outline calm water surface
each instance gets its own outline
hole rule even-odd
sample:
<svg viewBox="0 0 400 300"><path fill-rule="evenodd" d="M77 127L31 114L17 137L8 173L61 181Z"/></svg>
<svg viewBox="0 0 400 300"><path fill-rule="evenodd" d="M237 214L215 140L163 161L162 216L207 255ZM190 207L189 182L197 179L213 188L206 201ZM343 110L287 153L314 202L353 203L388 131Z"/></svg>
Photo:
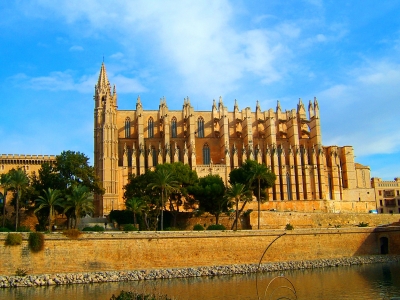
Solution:
<svg viewBox="0 0 400 300"><path fill-rule="evenodd" d="M390 299L394 297L400 297L400 263L380 264L346 267L290 271L276 273L254 274L226 276L197 278L130 282L106 283L97 284L25 288L0 289L0 299L82 299L89 300L100 299L108 300L113 294L117 295L122 290L161 294L165 294L177 300L231 299L258 299L257 292L261 299L295 299L293 293L286 287L291 286L289 282L281 278L274 279L268 289L266 289L273 278L282 274L293 283L297 293L297 299Z"/></svg>

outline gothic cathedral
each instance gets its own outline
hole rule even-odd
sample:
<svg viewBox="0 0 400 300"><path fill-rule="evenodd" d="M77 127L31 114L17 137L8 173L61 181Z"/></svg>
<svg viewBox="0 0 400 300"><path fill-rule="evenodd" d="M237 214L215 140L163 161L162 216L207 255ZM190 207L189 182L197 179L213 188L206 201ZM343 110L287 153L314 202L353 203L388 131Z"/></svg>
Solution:
<svg viewBox="0 0 400 300"><path fill-rule="evenodd" d="M319 105L317 99L309 102L307 109L300 98L296 109L282 111L279 100L275 110L262 111L257 100L254 113L249 106L240 110L236 100L232 111L228 111L220 97L218 103L214 100L210 111L194 111L189 98L184 98L182 110L169 110L165 98L161 98L158 110L144 110L139 96L134 110L118 110L116 87L111 88L103 62L95 89L94 128L94 166L105 190L105 195L95 197L96 215L100 216L107 215L112 209L124 209L123 188L128 181L129 175L139 175L158 164L180 161L191 166L197 173L199 177L214 174L220 175L227 185L229 172L238 167L248 158L267 165L278 176L275 185L269 192L269 200L261 206L264 210L336 212L341 211L367 212L376 207L373 189L371 188L369 167L355 163L353 147L349 146L322 146Z"/></svg>

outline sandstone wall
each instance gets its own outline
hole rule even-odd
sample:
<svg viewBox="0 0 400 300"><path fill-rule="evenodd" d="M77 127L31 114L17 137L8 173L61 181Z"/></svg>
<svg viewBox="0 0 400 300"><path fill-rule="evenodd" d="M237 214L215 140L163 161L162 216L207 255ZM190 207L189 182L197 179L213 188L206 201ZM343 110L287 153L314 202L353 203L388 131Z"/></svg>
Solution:
<svg viewBox="0 0 400 300"><path fill-rule="evenodd" d="M0 232L0 275L13 275L18 268L25 268L29 274L51 274L65 272L80 272L118 270L151 269L258 263L268 245L280 235L285 234L274 242L265 255L263 262L272 261L306 260L326 258L335 258L365 255L374 255L380 253L380 237L387 237L389 241L389 254L400 254L400 230L397 226L390 228L316 229L287 231L279 230L258 231L194 232L139 232L131 233L117 232L84 234L77 240L68 239L60 233L47 234L45 238L45 250L33 254L29 249L27 240L28 234L25 233L22 245L18 246L6 246L4 242L7 234Z"/></svg>
<svg viewBox="0 0 400 300"><path fill-rule="evenodd" d="M364 213L366 214L340 213L311 213L289 212L269 212L261 211L261 229L284 229L288 222L296 228L334 228L339 226L342 227L352 227L357 226L360 222L367 223L373 227L377 226L394 224L399 222L399 215L383 214L372 214ZM250 225L253 229L257 228L258 220L258 213L255 209L250 215Z"/></svg>
<svg viewBox="0 0 400 300"><path fill-rule="evenodd" d="M399 214L376 214L360 213L356 214L350 213L327 213L297 212L263 211L261 211L261 229L284 229L288 222L296 228L294 229L316 228L352 227L356 227L360 222L367 223L372 227L383 225L398 224L399 220ZM240 217L238 229L257 229L258 219L257 206L246 206L245 211L251 207L254 210L249 215ZM200 217L195 217L179 220L181 224L185 224L187 230L191 230L195 224L200 224L206 227L215 223L215 217L208 214L204 214ZM231 229L235 216L232 212L229 216L222 214L219 219L219 223L224 225L227 229Z"/></svg>

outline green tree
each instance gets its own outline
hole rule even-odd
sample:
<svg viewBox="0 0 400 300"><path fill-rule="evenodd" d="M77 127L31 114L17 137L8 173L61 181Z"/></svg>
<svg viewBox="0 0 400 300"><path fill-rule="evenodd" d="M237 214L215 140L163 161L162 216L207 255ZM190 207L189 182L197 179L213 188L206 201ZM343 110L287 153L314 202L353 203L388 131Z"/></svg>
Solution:
<svg viewBox="0 0 400 300"><path fill-rule="evenodd" d="M131 198L136 197L141 199L147 204L143 212L144 218L144 222L146 226L147 230L156 230L157 226L157 219L160 213L159 196L158 192L149 187L149 183L153 181L154 172L150 170L145 170L147 171L143 174L135 176L130 176L128 183L124 187L124 197L125 201Z"/></svg>
<svg viewBox="0 0 400 300"><path fill-rule="evenodd" d="M138 224L137 221L136 215L141 215L146 208L147 206L146 202L142 200L143 199L136 197L134 197L129 199L125 202L127 209L133 212L134 219L134 223L135 225Z"/></svg>
<svg viewBox="0 0 400 300"><path fill-rule="evenodd" d="M158 189L160 190L161 198L161 231L163 231L163 221L164 221L163 217L164 205L165 207L164 199L168 199L168 194L172 192L177 190L179 188L179 184L175 179L174 174L175 173L170 170L164 169L159 169L154 172L154 175L152 179L152 182L147 185L152 189Z"/></svg>
<svg viewBox="0 0 400 300"><path fill-rule="evenodd" d="M173 227L176 227L176 223L180 208L182 206L186 209L193 209L195 202L193 198L188 193L187 188L193 185L197 182L198 178L197 173L191 169L189 165L186 165L181 162L176 162L169 164L171 163L160 164L156 166L156 172L159 170L165 170L168 172L172 173L177 184L176 189L171 191L168 195L168 197L166 200L169 204L169 210L173 218Z"/></svg>
<svg viewBox="0 0 400 300"><path fill-rule="evenodd" d="M34 212L36 213L44 209L48 209L48 223L49 229L51 232L52 228L52 222L54 217L55 207L59 207L61 208L63 204L63 199L60 191L58 190L54 190L50 188L47 189L49 190L43 190L44 194L44 196L39 196L35 201L38 206L35 210Z"/></svg>
<svg viewBox="0 0 400 300"><path fill-rule="evenodd" d="M236 226L236 231L238 228L238 219L240 214L243 210L246 204L250 199L251 201L252 194L251 196L251 191L247 189L246 185L239 183L235 183L228 188L226 192L226 197L230 200L228 201L233 201L235 205L236 215L234 223L233 222L231 230L232 229ZM241 208L239 211L239 204L240 200L243 203Z"/></svg>
<svg viewBox="0 0 400 300"><path fill-rule="evenodd" d="M55 166L46 162L41 165L41 167L38 172L38 174L34 173L31 179L31 184L34 189L40 194L43 190L47 190L49 188L56 190L62 191L66 190L66 186L64 181L61 175L57 170Z"/></svg>
<svg viewBox="0 0 400 300"><path fill-rule="evenodd" d="M257 192L256 196L258 203L258 229L260 229L260 208L262 199L261 196L261 190L263 187L264 193L266 188L272 187L276 178L275 174L270 171L266 165L259 163L255 161L248 160L245 164L250 165L249 169L248 178L250 184L250 188L254 187L253 183L256 183L256 189L253 188L253 192L255 189ZM266 198L268 195L266 193Z"/></svg>
<svg viewBox="0 0 400 300"><path fill-rule="evenodd" d="M199 209L202 211L208 212L216 217L216 225L219 221L219 217L222 212L226 212L228 207L228 199L224 197L225 193L225 187L224 183L222 179L219 175L208 175L205 177L200 178L198 182L194 186L188 187L189 194L192 194L199 204Z"/></svg>
<svg viewBox="0 0 400 300"><path fill-rule="evenodd" d="M67 195L67 201L64 206L64 212L72 211L72 216L75 220L75 224L74 224L73 228L77 228L79 224L80 219L84 214L88 213L92 213L94 210L93 195L87 187L83 185L78 185L73 187L70 195Z"/></svg>
<svg viewBox="0 0 400 300"><path fill-rule="evenodd" d="M23 191L29 184L29 179L26 173L21 169L13 169L9 171L9 174L11 178L11 186L14 190L16 194L16 203L15 207L16 213L16 220L15 228L16 232L19 226L19 206Z"/></svg>
<svg viewBox="0 0 400 300"><path fill-rule="evenodd" d="M9 173L5 173L0 175L0 184L3 188L4 189L3 200L3 220L2 227L5 227L6 213L6 209L5 211L6 205L7 193L8 191L11 187L11 177Z"/></svg>
<svg viewBox="0 0 400 300"><path fill-rule="evenodd" d="M56 156L56 161L54 171L60 175L60 179L51 178L57 185L59 179L65 188L72 188L78 185L85 186L92 192L100 194L104 193L99 180L95 173L94 168L89 165L89 158L82 153L78 152L70 151L63 151L61 154Z"/></svg>

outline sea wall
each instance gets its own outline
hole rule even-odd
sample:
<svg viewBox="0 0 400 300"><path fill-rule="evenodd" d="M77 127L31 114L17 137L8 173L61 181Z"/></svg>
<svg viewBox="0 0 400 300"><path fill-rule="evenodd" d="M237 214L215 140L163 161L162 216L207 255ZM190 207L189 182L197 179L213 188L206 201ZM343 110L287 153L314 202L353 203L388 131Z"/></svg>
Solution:
<svg viewBox="0 0 400 300"><path fill-rule="evenodd" d="M211 231L197 232L112 232L83 234L76 240L67 238L61 233L45 234L45 250L35 253L30 250L28 244L28 234L24 232L22 244L15 246L5 246L6 233L0 233L0 275L13 275L18 268L26 269L29 274L43 274L130 270L148 269L178 268L221 265L250 264L258 263L267 247L276 239L263 258L262 262L291 261L338 258L367 255L376 255L381 253L382 238L387 238L388 243L387 248L389 254L400 254L400 227L395 227L381 228L306 229L289 231L279 230L241 231L215 232Z"/></svg>

